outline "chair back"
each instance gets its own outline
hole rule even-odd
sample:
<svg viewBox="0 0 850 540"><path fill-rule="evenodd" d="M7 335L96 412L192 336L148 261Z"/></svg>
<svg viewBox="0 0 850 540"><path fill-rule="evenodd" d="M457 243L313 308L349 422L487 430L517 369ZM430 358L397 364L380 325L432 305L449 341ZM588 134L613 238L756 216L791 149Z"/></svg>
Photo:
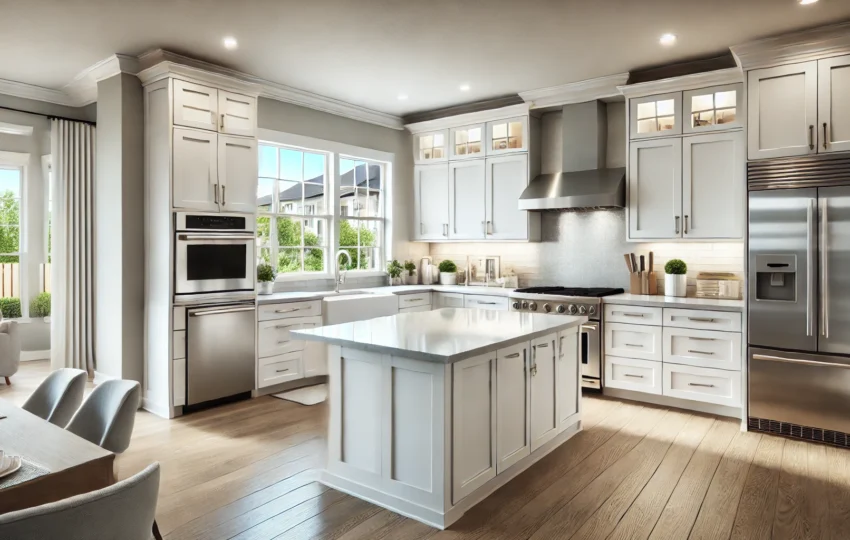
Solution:
<svg viewBox="0 0 850 540"><path fill-rule="evenodd" d="M0 515L0 539L12 540L151 540L155 515L160 475L159 463L153 463L141 472L132 477L105 488L52 503Z"/></svg>
<svg viewBox="0 0 850 540"><path fill-rule="evenodd" d="M38 387L22 406L23 409L56 425L64 428L82 403L87 375L86 371L70 368L62 368L51 373Z"/></svg>
<svg viewBox="0 0 850 540"><path fill-rule="evenodd" d="M65 429L111 452L120 453L128 448L134 424L135 415L140 403L140 386L138 382L125 380L109 380L97 385L71 420Z"/></svg>
<svg viewBox="0 0 850 540"><path fill-rule="evenodd" d="M0 377L5 377L14 375L17 371L19 366L21 349L20 330L17 321L11 320L2 320L0 323Z"/></svg>

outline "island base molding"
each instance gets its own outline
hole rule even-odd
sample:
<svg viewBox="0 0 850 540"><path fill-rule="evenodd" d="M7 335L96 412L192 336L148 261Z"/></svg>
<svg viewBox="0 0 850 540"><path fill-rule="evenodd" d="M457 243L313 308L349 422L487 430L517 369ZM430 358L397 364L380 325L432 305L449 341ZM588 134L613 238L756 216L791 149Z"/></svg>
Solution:
<svg viewBox="0 0 850 540"><path fill-rule="evenodd" d="M672 407L733 418L741 420L742 416L740 408L672 397L628 390L606 387L603 392L605 396L639 402L643 402L668 407Z"/></svg>

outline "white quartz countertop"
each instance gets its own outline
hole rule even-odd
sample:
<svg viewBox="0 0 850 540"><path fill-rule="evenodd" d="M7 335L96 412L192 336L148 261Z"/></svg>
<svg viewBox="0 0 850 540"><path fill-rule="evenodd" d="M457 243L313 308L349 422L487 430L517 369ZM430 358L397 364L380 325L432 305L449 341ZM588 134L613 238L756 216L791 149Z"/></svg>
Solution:
<svg viewBox="0 0 850 540"><path fill-rule="evenodd" d="M307 330L294 330L290 332L305 340L318 341L374 352L440 363L452 363L576 326L588 321L586 317L457 308L445 308L432 311L405 313Z"/></svg>
<svg viewBox="0 0 850 540"><path fill-rule="evenodd" d="M380 294L394 294L399 295L426 292L445 292L465 294L500 296L507 296L515 289L496 287L445 285L433 284L435 285L406 285L360 288L351 289L365 293ZM337 295L332 291L320 291L314 292L304 291L296 292L280 292L269 295L257 295L258 304L281 303L320 299Z"/></svg>
<svg viewBox="0 0 850 540"><path fill-rule="evenodd" d="M718 311L744 312L745 302L741 300L725 300L702 298L661 296L657 295L641 295L624 293L616 295L607 296L602 299L603 303L619 305L634 305L652 307L663 307L701 309Z"/></svg>

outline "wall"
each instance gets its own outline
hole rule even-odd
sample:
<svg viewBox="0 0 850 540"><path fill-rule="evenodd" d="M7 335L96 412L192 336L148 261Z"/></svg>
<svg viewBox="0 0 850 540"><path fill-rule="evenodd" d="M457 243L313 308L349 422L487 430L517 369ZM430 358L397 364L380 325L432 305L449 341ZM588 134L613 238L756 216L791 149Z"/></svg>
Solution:
<svg viewBox="0 0 850 540"><path fill-rule="evenodd" d="M410 133L405 130L396 130L362 122L283 102L262 98L258 102L258 125L262 128L363 147L395 154L395 167L393 173L393 193L392 220L389 225L392 229L392 257L400 260L409 259L418 260L428 253L428 244L410 242L413 220L411 209L413 205L413 172L412 139ZM334 285L326 280L310 280L310 283L290 282L276 285L278 290L297 290L323 288ZM370 278L367 282L353 279L345 286L366 286L376 281Z"/></svg>

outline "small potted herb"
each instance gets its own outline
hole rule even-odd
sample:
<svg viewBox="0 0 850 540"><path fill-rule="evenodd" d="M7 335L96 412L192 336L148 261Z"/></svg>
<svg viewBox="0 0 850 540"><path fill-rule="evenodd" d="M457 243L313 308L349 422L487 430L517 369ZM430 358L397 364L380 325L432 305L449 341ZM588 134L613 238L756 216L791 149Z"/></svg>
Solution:
<svg viewBox="0 0 850 540"><path fill-rule="evenodd" d="M685 297L687 293L687 266L685 262L679 259L671 259L665 265L665 287L664 292L665 296Z"/></svg>
<svg viewBox="0 0 850 540"><path fill-rule="evenodd" d="M387 268L387 272L390 278L390 285L397 285L401 284L401 277L403 270L402 266L398 260L393 260L388 262Z"/></svg>
<svg viewBox="0 0 850 540"><path fill-rule="evenodd" d="M412 260L406 260L404 264L404 284L409 285L417 285L418 277L416 271L416 266Z"/></svg>
<svg viewBox="0 0 850 540"><path fill-rule="evenodd" d="M438 267L440 273L439 278L440 284L445 285L457 285L457 266L452 260L443 260Z"/></svg>
<svg viewBox="0 0 850 540"><path fill-rule="evenodd" d="M262 263L257 266L257 278L259 291L259 294L268 295L273 293L274 282L276 277L276 270L270 264Z"/></svg>

